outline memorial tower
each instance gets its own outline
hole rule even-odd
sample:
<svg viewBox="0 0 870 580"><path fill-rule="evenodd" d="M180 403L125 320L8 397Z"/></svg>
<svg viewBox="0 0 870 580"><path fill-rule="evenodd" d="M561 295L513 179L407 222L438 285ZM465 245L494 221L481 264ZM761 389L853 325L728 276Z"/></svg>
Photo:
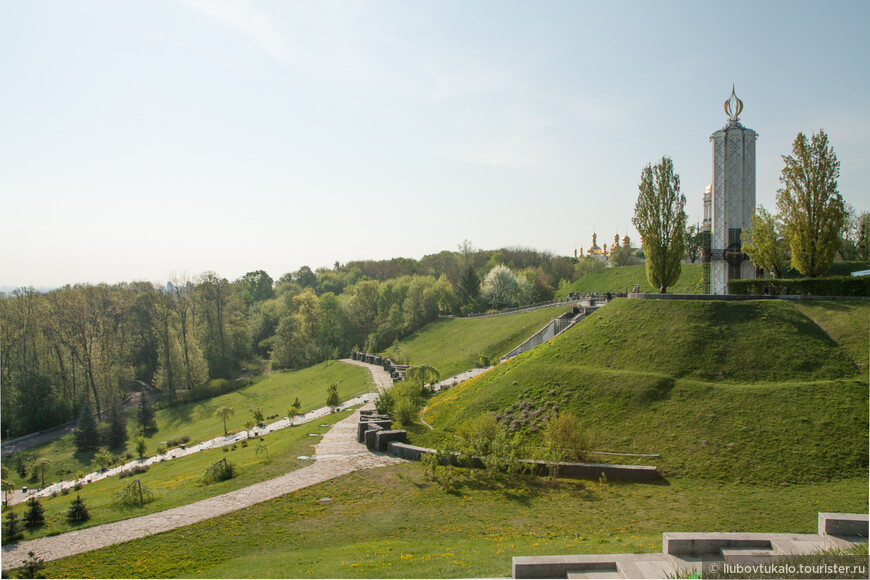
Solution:
<svg viewBox="0 0 870 580"><path fill-rule="evenodd" d="M743 109L743 104L732 87L732 92L724 107L729 120L724 128L714 133L710 138L713 145L713 178L708 197L705 193L705 228L709 233L702 253L705 293L718 294L728 294L728 280L755 277L755 266L741 250L741 238L743 230L748 227L755 212L755 149L757 133L751 129L745 128L739 121L739 116Z"/></svg>

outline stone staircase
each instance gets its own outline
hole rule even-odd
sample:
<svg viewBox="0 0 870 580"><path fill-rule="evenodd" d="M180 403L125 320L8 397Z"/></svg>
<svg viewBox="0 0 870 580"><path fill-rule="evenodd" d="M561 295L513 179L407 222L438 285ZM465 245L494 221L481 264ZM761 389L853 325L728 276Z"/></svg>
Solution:
<svg viewBox="0 0 870 580"><path fill-rule="evenodd" d="M513 557L512 576L516 578L655 578L674 577L724 563L745 563L753 558L765 558L797 554L807 554L833 548L846 548L868 540L868 514L819 513L818 534L680 533L667 532L663 534L663 548L661 553L633 554L596 554L565 556Z"/></svg>

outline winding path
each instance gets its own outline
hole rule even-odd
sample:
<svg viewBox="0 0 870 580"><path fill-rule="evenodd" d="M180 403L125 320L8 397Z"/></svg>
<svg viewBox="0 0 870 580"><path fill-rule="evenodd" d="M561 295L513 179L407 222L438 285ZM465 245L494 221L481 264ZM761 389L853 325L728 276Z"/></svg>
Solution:
<svg viewBox="0 0 870 580"><path fill-rule="evenodd" d="M359 411L335 424L315 447L314 464L272 479L222 495L164 511L54 536L2 546L2 570L19 567L23 564L30 550L45 561L58 559L186 526L248 507L358 470L385 466L405 461L388 455L372 453L356 440ZM391 387L377 371L389 377L382 368L357 361L342 361L369 368L379 390ZM374 404L368 403L361 409L372 408Z"/></svg>

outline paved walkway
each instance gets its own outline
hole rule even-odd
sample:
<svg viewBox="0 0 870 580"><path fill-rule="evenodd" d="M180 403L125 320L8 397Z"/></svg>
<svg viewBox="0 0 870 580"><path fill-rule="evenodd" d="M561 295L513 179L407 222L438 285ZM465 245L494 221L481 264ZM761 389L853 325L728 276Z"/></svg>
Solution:
<svg viewBox="0 0 870 580"><path fill-rule="evenodd" d="M21 566L30 550L43 560L49 561L93 550L189 525L252 506L294 491L359 470L400 463L404 461L384 454L371 453L356 440L359 411L335 424L315 448L314 464L267 481L225 494L169 510L59 535L2 546L2 566L4 570ZM355 362L351 363L371 369L377 385L387 388L382 377L380 384L376 373L378 366ZM374 404L368 403L361 409L372 408Z"/></svg>

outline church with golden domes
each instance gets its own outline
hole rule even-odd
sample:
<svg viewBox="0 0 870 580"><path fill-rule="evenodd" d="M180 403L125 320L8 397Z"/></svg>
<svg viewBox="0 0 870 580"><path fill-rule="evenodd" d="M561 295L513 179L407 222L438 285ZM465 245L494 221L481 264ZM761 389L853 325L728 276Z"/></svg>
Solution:
<svg viewBox="0 0 870 580"><path fill-rule="evenodd" d="M603 262L607 262L612 253L619 247L620 241L618 233L614 236L614 241L609 250L607 244L603 244L603 248L597 245L597 233L593 233L592 238L592 245L586 251L585 256L582 246L579 251L575 248L574 253L574 257L580 259L587 257L593 257ZM630 239L628 235L625 235L622 240L622 246L625 248L630 248Z"/></svg>

